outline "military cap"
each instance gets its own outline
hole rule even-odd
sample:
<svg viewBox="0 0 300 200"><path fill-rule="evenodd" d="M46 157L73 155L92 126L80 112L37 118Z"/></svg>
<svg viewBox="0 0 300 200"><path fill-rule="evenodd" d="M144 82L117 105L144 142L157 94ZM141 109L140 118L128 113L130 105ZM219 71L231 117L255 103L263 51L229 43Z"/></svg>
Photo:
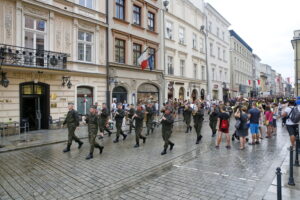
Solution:
<svg viewBox="0 0 300 200"><path fill-rule="evenodd" d="M68 105L74 105L74 103L72 102L68 102Z"/></svg>
<svg viewBox="0 0 300 200"><path fill-rule="evenodd" d="M97 106L93 105L91 105L90 108L97 109Z"/></svg>

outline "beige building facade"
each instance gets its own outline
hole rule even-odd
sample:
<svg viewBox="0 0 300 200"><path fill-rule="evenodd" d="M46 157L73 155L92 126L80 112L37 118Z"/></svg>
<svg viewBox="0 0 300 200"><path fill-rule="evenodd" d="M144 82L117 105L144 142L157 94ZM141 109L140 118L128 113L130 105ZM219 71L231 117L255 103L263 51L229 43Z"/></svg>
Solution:
<svg viewBox="0 0 300 200"><path fill-rule="evenodd" d="M2 76L2 83L9 83L0 85L0 122L4 123L16 121L17 122L28 121L30 130L50 128L55 120L64 117L67 111L67 102L74 102L77 110L83 115L87 113L88 107L96 102L105 102L106 80L106 52L105 48L106 38L106 26L105 1L83 0L85 1L73 0L68 1L52 0L42 1L0 0L0 60Z"/></svg>
<svg viewBox="0 0 300 200"><path fill-rule="evenodd" d="M161 23L161 10L162 2L159 0L142 0L138 1L124 0L119 0L117 1L109 1L109 41L110 45L108 50L109 54L109 86L111 101L134 104L144 103L148 101L162 103L163 99L163 60L162 56L163 47L161 31L162 28ZM137 60L144 51L150 56L153 56L154 64L154 68L152 71L148 68L142 70Z"/></svg>
<svg viewBox="0 0 300 200"><path fill-rule="evenodd" d="M295 67L294 65L295 75L294 79L295 81L295 96L299 96L300 94L300 30L295 30L294 32L294 36L292 41L292 45L294 50L294 59Z"/></svg>
<svg viewBox="0 0 300 200"><path fill-rule="evenodd" d="M207 83L205 45L205 34L199 28L204 24L205 16L204 12L189 1L179 0L172 0L169 4L165 13L164 21L165 27L164 34L165 50L164 54L165 64L165 100L172 99L185 100L206 99L207 91Z"/></svg>

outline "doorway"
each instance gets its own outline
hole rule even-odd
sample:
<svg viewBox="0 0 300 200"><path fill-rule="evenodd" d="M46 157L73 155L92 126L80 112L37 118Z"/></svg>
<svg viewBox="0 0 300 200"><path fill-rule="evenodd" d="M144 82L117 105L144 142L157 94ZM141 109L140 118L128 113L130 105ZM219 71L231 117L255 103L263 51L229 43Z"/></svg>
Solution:
<svg viewBox="0 0 300 200"><path fill-rule="evenodd" d="M117 103L122 103L127 102L127 91L124 87L120 86L118 86L114 88L112 94L112 99L117 101L115 102Z"/></svg>
<svg viewBox="0 0 300 200"><path fill-rule="evenodd" d="M32 82L26 82L28 83L24 83L20 84L20 122L24 119L28 121L29 123L29 129L32 130L48 129L49 128L50 106L50 98L49 100L50 92L49 85L44 83L38 83L36 84Z"/></svg>

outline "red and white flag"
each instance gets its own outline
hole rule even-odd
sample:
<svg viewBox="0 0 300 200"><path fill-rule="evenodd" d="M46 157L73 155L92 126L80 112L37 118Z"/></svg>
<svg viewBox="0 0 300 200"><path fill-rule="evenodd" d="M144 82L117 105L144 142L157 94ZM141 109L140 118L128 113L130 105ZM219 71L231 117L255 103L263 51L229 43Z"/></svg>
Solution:
<svg viewBox="0 0 300 200"><path fill-rule="evenodd" d="M259 79L258 81L257 79L257 83L259 86L261 81Z"/></svg>
<svg viewBox="0 0 300 200"><path fill-rule="evenodd" d="M139 62L137 63L141 66L142 70L146 69L147 68L149 63L148 62L149 55L147 50L149 49L147 47L146 49L140 56L137 61Z"/></svg>

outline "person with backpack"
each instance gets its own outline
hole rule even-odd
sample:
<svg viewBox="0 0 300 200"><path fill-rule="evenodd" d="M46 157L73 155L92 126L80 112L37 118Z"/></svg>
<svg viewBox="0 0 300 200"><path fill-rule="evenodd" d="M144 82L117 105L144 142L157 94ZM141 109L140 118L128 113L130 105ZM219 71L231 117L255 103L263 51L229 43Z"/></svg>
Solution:
<svg viewBox="0 0 300 200"><path fill-rule="evenodd" d="M282 115L282 117L286 117L286 126L290 137L291 147L292 145L294 149L295 147L297 134L299 134L299 113L300 114L298 106L296 106L294 101L289 101L288 106L289 107L286 107ZM300 101L299 103L298 105L300 104ZM298 118L296 118L297 116Z"/></svg>
<svg viewBox="0 0 300 200"><path fill-rule="evenodd" d="M260 116L261 114L259 109L257 109L257 106L255 102L252 103L252 108L250 109L248 113L249 113L250 125L250 130L252 137L252 142L248 144L251 145L259 144L259 124Z"/></svg>
<svg viewBox="0 0 300 200"><path fill-rule="evenodd" d="M240 145L240 150L241 150L245 149L245 145L247 140L246 138L248 135L248 127L247 123L248 119L247 111L247 107L243 106L244 107L239 107L235 113L235 117L237 121L236 126L235 124L236 132L237 136L239 137Z"/></svg>
<svg viewBox="0 0 300 200"><path fill-rule="evenodd" d="M221 105L220 107L220 111L218 115L217 123L218 137L217 135L216 146L214 147L218 148L222 140L222 138L223 132L226 136L226 139L227 143L226 148L229 149L231 148L230 143L229 126L230 128L230 118L229 113L227 113L225 109L226 109L224 105Z"/></svg>
<svg viewBox="0 0 300 200"><path fill-rule="evenodd" d="M209 125L212 131L212 137L214 137L216 135L217 129L218 116L219 112L218 106L214 103L213 104L210 110L209 115Z"/></svg>

